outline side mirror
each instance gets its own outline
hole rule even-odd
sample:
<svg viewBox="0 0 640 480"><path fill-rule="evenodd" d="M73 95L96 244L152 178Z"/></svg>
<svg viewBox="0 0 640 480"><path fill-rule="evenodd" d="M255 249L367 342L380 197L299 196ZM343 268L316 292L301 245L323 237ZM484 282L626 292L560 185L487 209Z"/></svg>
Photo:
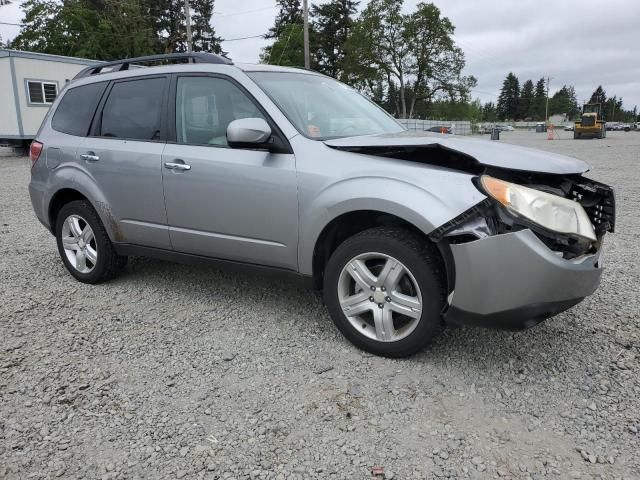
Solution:
<svg viewBox="0 0 640 480"><path fill-rule="evenodd" d="M270 127L264 119L260 118L245 118L232 121L227 128L227 141L229 146L233 148L255 148L264 147L270 139L272 132Z"/></svg>

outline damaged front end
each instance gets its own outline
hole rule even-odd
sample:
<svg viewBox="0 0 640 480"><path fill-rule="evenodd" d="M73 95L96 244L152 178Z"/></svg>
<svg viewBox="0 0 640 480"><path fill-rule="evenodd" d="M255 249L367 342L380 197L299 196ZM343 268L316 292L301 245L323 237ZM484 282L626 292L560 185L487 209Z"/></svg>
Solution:
<svg viewBox="0 0 640 480"><path fill-rule="evenodd" d="M493 171L493 176L579 203L587 214L594 230L595 238L588 238L575 234L554 231L515 213L497 201L490 197L481 202L431 233L430 238L437 243L444 239L451 244L464 243L489 236L529 229L552 251L566 259L572 259L595 253L599 250L604 234L615 230L615 198L613 188L579 175L571 176L564 176L499 172Z"/></svg>
<svg viewBox="0 0 640 480"><path fill-rule="evenodd" d="M528 219L490 197L430 233L431 240L450 250L453 264L449 270L450 277L448 303L443 314L444 320L449 323L509 329L528 328L571 307L595 291L599 283L602 269L601 250L604 234L615 230L615 196L610 187L578 175L560 176L494 171L489 174L527 187L579 203L588 217L593 233L588 236L554 231Z"/></svg>

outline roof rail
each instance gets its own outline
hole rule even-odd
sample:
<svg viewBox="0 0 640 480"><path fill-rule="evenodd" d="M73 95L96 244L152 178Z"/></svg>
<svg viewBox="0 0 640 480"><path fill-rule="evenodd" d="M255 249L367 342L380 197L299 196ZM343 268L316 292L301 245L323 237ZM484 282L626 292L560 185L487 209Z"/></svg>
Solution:
<svg viewBox="0 0 640 480"><path fill-rule="evenodd" d="M222 55L203 52L191 52L187 53L179 53L163 54L131 58L96 64L81 70L73 79L77 79L103 73L103 69L108 69L108 72L121 71L125 71L129 69L130 65L138 65L146 63L160 62L175 63L197 63L220 64L226 64L230 65L234 63L228 58Z"/></svg>

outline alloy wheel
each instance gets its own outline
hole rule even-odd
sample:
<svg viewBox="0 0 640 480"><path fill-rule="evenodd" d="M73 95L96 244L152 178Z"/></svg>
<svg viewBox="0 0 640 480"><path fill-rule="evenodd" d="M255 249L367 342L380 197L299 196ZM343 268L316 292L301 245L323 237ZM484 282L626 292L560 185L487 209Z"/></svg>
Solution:
<svg viewBox="0 0 640 480"><path fill-rule="evenodd" d="M71 265L80 273L89 273L95 268L98 258L98 251L94 233L88 222L78 215L74 214L66 218L62 226L62 245L67 259Z"/></svg>
<svg viewBox="0 0 640 480"><path fill-rule="evenodd" d="M338 281L338 297L343 313L356 331L369 338L383 342L391 342L400 340L410 335L419 323L422 313L422 295L416 279L407 267L396 259L386 254L370 252L358 255L347 262L340 274Z"/></svg>

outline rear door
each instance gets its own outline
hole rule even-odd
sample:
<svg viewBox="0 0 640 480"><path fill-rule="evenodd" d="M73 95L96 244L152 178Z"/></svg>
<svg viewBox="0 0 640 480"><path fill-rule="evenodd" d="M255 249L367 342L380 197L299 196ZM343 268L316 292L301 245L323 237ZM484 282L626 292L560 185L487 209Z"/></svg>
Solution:
<svg viewBox="0 0 640 480"><path fill-rule="evenodd" d="M51 130L42 127L38 135L38 140L42 141L45 149L43 153L47 166L52 169L63 163L75 161L78 148L88 133L96 109L108 85L107 81L98 82L71 88L65 90L59 104L55 109L51 121Z"/></svg>
<svg viewBox="0 0 640 480"><path fill-rule="evenodd" d="M274 134L281 135L273 123L250 95L237 83L225 76L199 75L177 75L174 80L170 100L169 117L173 133L163 155L163 173L165 197L171 239L174 249L181 252L297 270L298 210L295 159L293 153L273 153L266 150L231 148L227 145L226 132L229 123L240 118L262 118L271 123ZM182 168L174 168L174 164L182 164Z"/></svg>
<svg viewBox="0 0 640 480"><path fill-rule="evenodd" d="M111 84L99 109L90 136L85 139L78 150L78 156L95 180L107 200L107 204L96 207L108 209L108 217L113 218L116 241L165 249L171 249L163 194L161 160L165 142L166 121L164 121L169 80L168 76L148 76L115 81Z"/></svg>

